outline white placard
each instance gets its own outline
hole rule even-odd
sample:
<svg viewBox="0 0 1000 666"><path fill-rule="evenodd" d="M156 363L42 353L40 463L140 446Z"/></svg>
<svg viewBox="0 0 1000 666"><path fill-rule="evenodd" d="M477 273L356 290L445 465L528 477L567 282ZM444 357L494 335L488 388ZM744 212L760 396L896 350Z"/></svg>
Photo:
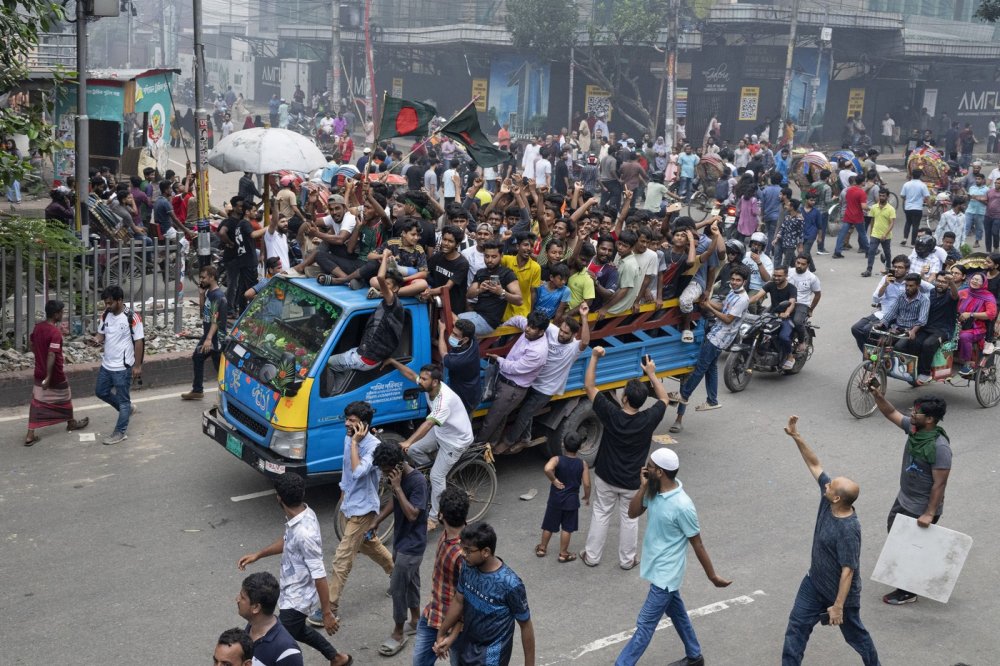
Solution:
<svg viewBox="0 0 1000 666"><path fill-rule="evenodd" d="M973 543L972 537L959 532L935 525L924 528L918 527L916 519L901 515L897 515L870 579L944 603L948 601Z"/></svg>

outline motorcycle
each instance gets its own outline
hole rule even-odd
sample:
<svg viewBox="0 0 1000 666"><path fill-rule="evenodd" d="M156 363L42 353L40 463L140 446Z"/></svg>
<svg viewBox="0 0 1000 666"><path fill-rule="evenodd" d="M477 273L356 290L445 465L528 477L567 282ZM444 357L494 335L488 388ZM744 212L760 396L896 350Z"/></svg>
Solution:
<svg viewBox="0 0 1000 666"><path fill-rule="evenodd" d="M743 390L749 385L754 371L775 372L782 374L796 374L800 372L813 353L813 340L819 327L807 320L805 324L806 336L804 340L793 340L794 366L788 370L781 369L784 359L779 346L778 338L783 321L778 315L770 313L760 315L746 314L740 328L737 338L729 348L730 354L725 365L723 375L724 382L728 390L735 393ZM806 345L804 351L798 351L802 344Z"/></svg>
<svg viewBox="0 0 1000 666"><path fill-rule="evenodd" d="M718 201L711 211L712 217L722 215L723 218L722 229L724 239L728 240L736 237L737 233L737 207L733 204L726 205L723 210L723 204Z"/></svg>

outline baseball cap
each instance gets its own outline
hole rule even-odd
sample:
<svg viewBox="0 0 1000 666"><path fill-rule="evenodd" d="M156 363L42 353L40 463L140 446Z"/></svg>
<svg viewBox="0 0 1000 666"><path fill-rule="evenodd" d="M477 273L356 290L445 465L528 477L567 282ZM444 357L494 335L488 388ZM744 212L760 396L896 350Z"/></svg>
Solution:
<svg viewBox="0 0 1000 666"><path fill-rule="evenodd" d="M328 205L332 203L346 205L346 201L342 195L336 194L328 196L327 201Z"/></svg>
<svg viewBox="0 0 1000 666"><path fill-rule="evenodd" d="M679 459L676 453L672 450L668 448L659 448L652 452L651 456L652 462L662 469L669 471L676 471L679 467Z"/></svg>
<svg viewBox="0 0 1000 666"><path fill-rule="evenodd" d="M369 147L367 147L363 149L363 153L366 154L372 153L371 152L371 148Z"/></svg>
<svg viewBox="0 0 1000 666"><path fill-rule="evenodd" d="M294 182L294 177L290 175L284 175L280 180L280 186L288 186Z"/></svg>

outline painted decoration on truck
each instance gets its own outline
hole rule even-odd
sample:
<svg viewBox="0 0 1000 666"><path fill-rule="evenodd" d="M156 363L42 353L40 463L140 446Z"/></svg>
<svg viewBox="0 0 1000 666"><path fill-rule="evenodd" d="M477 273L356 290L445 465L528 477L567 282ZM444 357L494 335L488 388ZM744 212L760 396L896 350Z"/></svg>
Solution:
<svg viewBox="0 0 1000 666"><path fill-rule="evenodd" d="M230 395L238 399L245 404L254 405L269 422L274 414L274 410L280 398L280 394L256 380L248 374L244 373L232 364L227 364L225 375L225 389Z"/></svg>

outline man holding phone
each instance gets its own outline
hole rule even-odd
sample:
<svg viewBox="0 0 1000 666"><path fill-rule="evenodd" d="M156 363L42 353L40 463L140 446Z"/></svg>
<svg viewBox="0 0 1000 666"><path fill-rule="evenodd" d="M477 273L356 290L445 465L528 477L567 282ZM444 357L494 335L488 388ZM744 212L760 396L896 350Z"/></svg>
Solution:
<svg viewBox="0 0 1000 666"><path fill-rule="evenodd" d="M860 566L861 526L853 505L859 494L859 485L845 477L830 478L824 471L818 458L797 430L798 417L793 415L784 430L795 442L806 465L820 486L821 498L814 532L810 567L799 588L787 625L782 656L782 666L796 666L802 663L810 633L817 622L839 626L847 643L860 654L865 666L878 666L879 661L876 649L870 635L860 620L860 580L858 572Z"/></svg>

